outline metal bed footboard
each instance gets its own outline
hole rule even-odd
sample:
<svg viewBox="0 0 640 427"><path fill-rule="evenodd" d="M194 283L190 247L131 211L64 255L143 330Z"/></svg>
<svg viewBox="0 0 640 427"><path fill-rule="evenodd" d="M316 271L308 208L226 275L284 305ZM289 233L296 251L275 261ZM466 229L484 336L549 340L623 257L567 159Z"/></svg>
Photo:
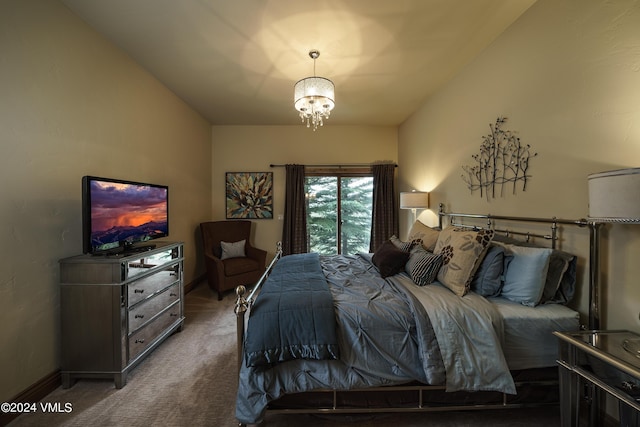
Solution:
<svg viewBox="0 0 640 427"><path fill-rule="evenodd" d="M243 348L245 331L246 325L245 321L246 313L250 310L256 295L263 285L277 262L282 257L283 251L281 242L277 242L276 247L276 252L273 258L256 284L247 297L244 296L248 289L243 285L237 286L235 290L236 296L236 301L234 309L237 319L237 354L238 370L240 369L243 358Z"/></svg>
<svg viewBox="0 0 640 427"><path fill-rule="evenodd" d="M331 404L300 408L296 407L268 407L267 412L273 414L346 414L420 412L466 411L496 409L508 409L534 407L554 406L558 404L557 400L542 402L517 402L511 401L508 394L500 392L484 392L485 393L492 393L500 397L483 403L473 402L454 401L445 403L429 401L428 392L440 392L446 394L446 386L417 384L370 387L363 389L343 390L327 389L313 390L314 394L326 394L330 396ZM387 401L385 405L359 407L339 402L339 396L348 394L359 395L373 394L378 392L388 393L411 392L415 393L415 401L394 405ZM527 386L533 386L537 387L558 385L558 379L539 379L539 380L514 381L517 389ZM463 392L469 396L483 392Z"/></svg>

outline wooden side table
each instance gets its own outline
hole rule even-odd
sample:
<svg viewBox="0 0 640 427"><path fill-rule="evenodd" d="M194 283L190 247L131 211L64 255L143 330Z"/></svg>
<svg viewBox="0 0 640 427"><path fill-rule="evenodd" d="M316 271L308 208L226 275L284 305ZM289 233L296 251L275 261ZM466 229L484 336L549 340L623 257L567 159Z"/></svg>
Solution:
<svg viewBox="0 0 640 427"><path fill-rule="evenodd" d="M590 395L589 426L602 425L602 412L599 406L605 392L619 401L621 425L638 425L640 408L640 335L627 331L583 331L569 333L553 332L559 339L559 360L561 423L562 427L576 426L579 422L580 403L584 400L581 394L582 386L586 385Z"/></svg>

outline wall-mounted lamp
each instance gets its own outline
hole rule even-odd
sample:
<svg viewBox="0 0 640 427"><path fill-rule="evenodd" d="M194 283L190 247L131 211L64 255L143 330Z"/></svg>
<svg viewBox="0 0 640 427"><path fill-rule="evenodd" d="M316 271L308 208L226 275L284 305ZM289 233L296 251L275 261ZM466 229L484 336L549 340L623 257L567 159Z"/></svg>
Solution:
<svg viewBox="0 0 640 427"><path fill-rule="evenodd" d="M589 329L600 329L599 304L599 290L600 260L600 226L606 223L640 224L640 168L629 168L592 174L588 176L589 212L588 221L591 225L590 246L590 292Z"/></svg>
<svg viewBox="0 0 640 427"><path fill-rule="evenodd" d="M429 209L429 193L427 192L411 191L413 192L400 192L400 209L411 209L413 214L413 223L416 219L416 213L417 209Z"/></svg>

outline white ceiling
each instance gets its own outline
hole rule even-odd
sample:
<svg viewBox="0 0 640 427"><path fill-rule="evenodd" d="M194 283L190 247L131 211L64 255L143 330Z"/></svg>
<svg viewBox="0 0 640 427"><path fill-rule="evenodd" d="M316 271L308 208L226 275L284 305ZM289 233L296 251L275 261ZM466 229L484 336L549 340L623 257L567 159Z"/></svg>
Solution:
<svg viewBox="0 0 640 427"><path fill-rule="evenodd" d="M175 0L61 0L64 4L129 55L214 125L289 125L301 123L293 107L293 86L298 79L313 75L313 61L307 54L312 49L319 49L320 56L316 63L316 74L333 80L336 87L336 106L327 124L352 125L399 125L442 85L486 47L536 1L534 0Z"/></svg>

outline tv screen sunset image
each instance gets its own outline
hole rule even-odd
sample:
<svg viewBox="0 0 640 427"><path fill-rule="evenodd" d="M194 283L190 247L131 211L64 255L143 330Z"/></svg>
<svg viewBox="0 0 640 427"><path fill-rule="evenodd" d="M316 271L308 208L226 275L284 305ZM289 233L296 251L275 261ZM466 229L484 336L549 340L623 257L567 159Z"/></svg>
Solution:
<svg viewBox="0 0 640 427"><path fill-rule="evenodd" d="M167 188L147 185L119 183L95 180L90 183L91 205L91 230L92 246L101 247L121 242L131 243L166 236L168 232L168 207Z"/></svg>

